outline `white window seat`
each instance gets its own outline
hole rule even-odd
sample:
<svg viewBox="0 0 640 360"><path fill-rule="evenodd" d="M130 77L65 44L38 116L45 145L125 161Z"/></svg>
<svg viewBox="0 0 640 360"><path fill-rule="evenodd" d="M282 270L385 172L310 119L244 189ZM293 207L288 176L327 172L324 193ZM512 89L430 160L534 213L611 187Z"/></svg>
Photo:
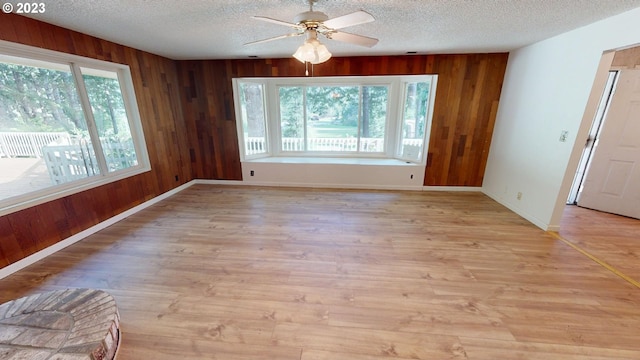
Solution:
<svg viewBox="0 0 640 360"><path fill-rule="evenodd" d="M387 158L364 158L342 157L310 157L268 157L246 160L242 161L246 163L268 163L291 164L328 164L351 165L366 165L389 166L401 166L424 167L423 164L408 162L403 160Z"/></svg>
<svg viewBox="0 0 640 360"><path fill-rule="evenodd" d="M249 184L268 186L320 187L333 188L399 189L410 190L422 190L425 168L425 164L408 163L402 160L386 158L299 157L267 157L257 159L245 160L241 162L243 177L243 181Z"/></svg>

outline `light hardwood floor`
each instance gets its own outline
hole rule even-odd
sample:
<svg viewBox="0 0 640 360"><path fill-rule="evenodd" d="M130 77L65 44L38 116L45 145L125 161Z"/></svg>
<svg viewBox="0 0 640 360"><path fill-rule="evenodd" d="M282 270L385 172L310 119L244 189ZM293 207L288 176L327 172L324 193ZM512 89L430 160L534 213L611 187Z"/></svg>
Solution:
<svg viewBox="0 0 640 360"><path fill-rule="evenodd" d="M640 283L640 220L622 216L587 209L576 206L567 206L564 211L559 234L564 238L579 246L590 254L612 266L627 276Z"/></svg>
<svg viewBox="0 0 640 360"><path fill-rule="evenodd" d="M0 302L42 291L70 287L92 287L106 290L116 298L121 315L123 336L119 359L298 359L309 360L332 359L640 359L640 290L480 193L400 192L294 189L195 185L1 281Z"/></svg>

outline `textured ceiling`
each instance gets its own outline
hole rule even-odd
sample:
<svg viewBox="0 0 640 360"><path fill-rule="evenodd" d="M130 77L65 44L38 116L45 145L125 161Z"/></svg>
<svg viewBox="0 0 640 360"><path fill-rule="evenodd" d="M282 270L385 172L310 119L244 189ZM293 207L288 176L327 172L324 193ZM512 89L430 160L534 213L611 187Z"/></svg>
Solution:
<svg viewBox="0 0 640 360"><path fill-rule="evenodd" d="M313 10L325 12L331 18L363 9L377 18L375 22L347 28L343 31L379 38L379 43L372 48L364 48L321 38L335 56L397 55L412 51L422 54L443 53L500 52L512 50L632 9L640 6L640 0L318 0ZM262 58L289 57L303 40L296 37L244 47L244 43L288 33L290 28L251 19L251 15L260 15L291 22L296 14L308 10L308 3L303 0L53 0L46 0L46 12L30 17L174 59L221 59L246 58L253 55Z"/></svg>

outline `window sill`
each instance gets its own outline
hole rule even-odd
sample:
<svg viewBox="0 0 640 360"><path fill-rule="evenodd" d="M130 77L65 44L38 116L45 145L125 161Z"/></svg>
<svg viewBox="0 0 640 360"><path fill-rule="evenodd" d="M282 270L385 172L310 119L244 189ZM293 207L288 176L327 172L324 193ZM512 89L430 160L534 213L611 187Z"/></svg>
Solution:
<svg viewBox="0 0 640 360"><path fill-rule="evenodd" d="M386 158L346 158L341 157L337 158L329 157L263 157L265 158L247 159L242 162L249 163L269 163L292 164L326 164L349 165L365 165L388 166L424 166L424 164L408 162L403 160Z"/></svg>
<svg viewBox="0 0 640 360"><path fill-rule="evenodd" d="M108 176L95 176L58 185L56 185L6 199L0 200L0 216L4 216L27 208L35 206L98 187L151 171L151 166L140 165L136 167L119 171Z"/></svg>

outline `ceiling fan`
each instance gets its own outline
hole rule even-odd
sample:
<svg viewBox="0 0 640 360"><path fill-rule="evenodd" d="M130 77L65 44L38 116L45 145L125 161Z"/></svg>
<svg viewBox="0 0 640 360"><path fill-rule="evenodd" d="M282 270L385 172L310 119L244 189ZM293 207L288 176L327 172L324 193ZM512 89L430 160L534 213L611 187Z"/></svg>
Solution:
<svg viewBox="0 0 640 360"><path fill-rule="evenodd" d="M307 37L303 45L299 47L293 55L295 58L305 63L318 64L328 60L332 56L327 47L318 41L318 33L329 39L335 40L366 47L372 47L377 44L378 40L374 38L345 32L338 30L348 27L371 22L375 20L372 15L362 10L345 15L330 19L327 15L322 12L313 10L313 5L318 0L309 0L309 11L303 12L295 16L293 23L262 16L252 16L253 19L291 27L295 32L247 43L244 45L252 45L297 36L306 35Z"/></svg>

